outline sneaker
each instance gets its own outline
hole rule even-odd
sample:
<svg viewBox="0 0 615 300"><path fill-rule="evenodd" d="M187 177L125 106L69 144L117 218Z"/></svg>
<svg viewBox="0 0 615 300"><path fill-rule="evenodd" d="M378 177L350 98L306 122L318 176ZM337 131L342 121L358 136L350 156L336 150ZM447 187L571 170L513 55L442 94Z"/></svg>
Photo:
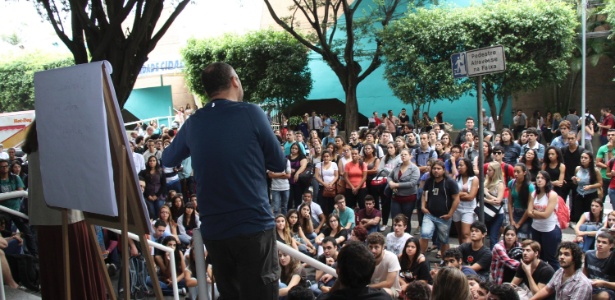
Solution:
<svg viewBox="0 0 615 300"><path fill-rule="evenodd" d="M107 267L108 273L110 277L114 277L117 271L117 267L112 263L108 264L107 263Z"/></svg>
<svg viewBox="0 0 615 300"><path fill-rule="evenodd" d="M183 288L179 289L179 295L185 296L186 294L186 288Z"/></svg>
<svg viewBox="0 0 615 300"><path fill-rule="evenodd" d="M383 226L380 226L379 230L382 232L386 231L387 227L386 225L381 225Z"/></svg>
<svg viewBox="0 0 615 300"><path fill-rule="evenodd" d="M413 234L418 235L420 235L421 231L421 228L419 227L417 227L414 232Z"/></svg>

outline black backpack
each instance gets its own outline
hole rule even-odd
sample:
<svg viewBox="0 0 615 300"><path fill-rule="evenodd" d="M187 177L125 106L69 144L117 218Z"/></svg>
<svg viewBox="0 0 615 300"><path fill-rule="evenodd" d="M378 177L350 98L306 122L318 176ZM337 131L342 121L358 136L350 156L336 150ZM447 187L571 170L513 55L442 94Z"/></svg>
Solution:
<svg viewBox="0 0 615 300"><path fill-rule="evenodd" d="M38 258L28 254L7 254L6 256L12 275L17 283L33 291L40 291L40 274L39 263Z"/></svg>

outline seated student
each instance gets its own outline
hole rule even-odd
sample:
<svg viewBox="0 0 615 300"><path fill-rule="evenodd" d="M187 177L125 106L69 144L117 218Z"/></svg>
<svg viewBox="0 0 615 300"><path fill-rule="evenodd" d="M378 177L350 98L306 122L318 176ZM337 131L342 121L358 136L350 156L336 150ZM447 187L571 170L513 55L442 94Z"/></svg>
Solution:
<svg viewBox="0 0 615 300"><path fill-rule="evenodd" d="M408 219L405 215L400 213L395 216L393 220L393 232L388 233L386 237L386 250L387 250L399 256L404 250L404 246L407 240L412 237L409 233L405 232L407 228Z"/></svg>
<svg viewBox="0 0 615 300"><path fill-rule="evenodd" d="M598 234L598 230L603 227L604 220L603 205L602 200L598 198L593 200L592 199L590 211L583 213L578 222L574 228L576 236L576 241L585 253L591 249L594 249L595 238Z"/></svg>
<svg viewBox="0 0 615 300"><path fill-rule="evenodd" d="M479 221L475 221L471 226L470 233L471 242L460 244L459 249L462 254L463 262L476 272L486 282L489 278L490 266L492 258L491 251L484 244L484 239L487 234L487 230L486 225Z"/></svg>
<svg viewBox="0 0 615 300"><path fill-rule="evenodd" d="M4 251L8 246L9 243L8 243L6 239L0 236L0 263L2 275L4 282L4 284L8 285L10 288L15 289L21 288L18 283L14 280Z"/></svg>
<svg viewBox="0 0 615 300"><path fill-rule="evenodd" d="M318 299L327 300L342 300L346 299L363 300L389 300L392 298L382 289L375 289L368 285L370 282L376 266L376 259L364 244L357 242L349 242L346 246L341 249L338 255L338 261L336 271L338 275L338 279L329 293L323 295Z"/></svg>
<svg viewBox="0 0 615 300"><path fill-rule="evenodd" d="M492 300L519 300L519 297L515 289L510 285L496 285L494 284L490 286L488 296L487 294L487 299Z"/></svg>
<svg viewBox="0 0 615 300"><path fill-rule="evenodd" d="M379 210L375 208L375 198L371 195L366 195L364 199L365 204L365 208L359 210L357 214L357 219L361 225L362 225L367 229L368 233L372 233L378 231L381 218L382 214Z"/></svg>
<svg viewBox="0 0 615 300"><path fill-rule="evenodd" d="M615 299L615 278L614 274L610 274L603 271L603 267L607 262L613 248L614 240L613 236L606 232L602 232L596 236L596 250L590 250L585 253L585 261L583 271L586 276L592 281L592 300L604 300Z"/></svg>
<svg viewBox="0 0 615 300"><path fill-rule="evenodd" d="M471 275L478 276L478 274L471 268L462 264L462 251L457 247L455 248L451 248L446 250L443 254L443 262L444 266L449 267L456 268L460 270L467 276ZM439 269L432 269L431 273L432 277L436 277Z"/></svg>
<svg viewBox="0 0 615 300"><path fill-rule="evenodd" d="M180 289L180 294L185 296L187 287L197 287L197 280L191 276L191 272L186 267L186 266L183 254L179 249L178 245L179 241L173 236L167 236L162 241L162 245L176 249L173 254L175 263L175 267L178 289ZM157 254L155 257L156 262L160 261L159 267L158 280L163 294L169 295L173 292L172 283L172 272L170 263L171 255L163 251L161 255ZM146 282L149 287L153 287L152 280L148 275Z"/></svg>
<svg viewBox="0 0 615 300"><path fill-rule="evenodd" d="M339 194L334 198L336 207L333 213L338 215L339 217L340 226L348 230L352 230L355 225L355 217L354 210L347 207L346 202L344 195Z"/></svg>
<svg viewBox="0 0 615 300"><path fill-rule="evenodd" d="M350 241L356 241L364 243L366 243L366 241L368 234L367 230L361 225L358 225L354 227L354 228L351 232L351 233L348 239Z"/></svg>
<svg viewBox="0 0 615 300"><path fill-rule="evenodd" d="M153 227L154 231L152 235L150 236L150 240L154 242L161 243L164 238L170 235L170 234L166 232L167 225L165 221L159 220L155 221L155 222ZM153 255L155 255L159 250L155 248L150 246L152 256ZM156 263L158 264L157 260ZM131 239L128 240L131 241Z"/></svg>
<svg viewBox="0 0 615 300"><path fill-rule="evenodd" d="M185 206L184 214L179 217L177 221L180 241L185 245L188 245L192 239L192 231L196 228L200 228L200 224L201 224L199 216L196 212L194 203L188 202Z"/></svg>
<svg viewBox="0 0 615 300"><path fill-rule="evenodd" d="M472 298L467 278L464 273L455 267L445 267L438 271L438 275L434 278L434 283L432 289L431 300L463 300ZM445 250L445 253L454 249L456 248Z"/></svg>
<svg viewBox="0 0 615 300"><path fill-rule="evenodd" d="M369 286L373 288L383 288L391 297L395 299L399 297L401 293L401 288L399 280L399 272L401 269L398 258L391 252L385 250L385 239L383 235L377 232L368 235L367 241L370 251L374 256L376 260L376 266L371 278Z"/></svg>
<svg viewBox="0 0 615 300"><path fill-rule="evenodd" d="M430 285L422 281L418 280L419 281L414 281L408 284L405 290L405 296L407 300L429 300L431 293L431 289Z"/></svg>
<svg viewBox="0 0 615 300"><path fill-rule="evenodd" d="M348 234L346 229L340 226L340 221L339 217L335 214L331 214L328 219L327 225L315 239L316 244L321 245L324 238L329 236L334 238L338 245L342 245L346 241ZM318 254L321 254L320 249Z"/></svg>
<svg viewBox="0 0 615 300"><path fill-rule="evenodd" d="M313 300L314 298L314 294L308 288L301 286L295 286L289 290L286 299L289 300Z"/></svg>
<svg viewBox="0 0 615 300"><path fill-rule="evenodd" d="M333 237L325 237L322 242L323 254L318 256L317 260L335 269L338 256L338 250L337 243ZM335 278L329 274L325 274L323 270L316 269L315 274L315 283L312 284L310 288L314 294L317 296L323 293L328 293L330 289L335 282Z"/></svg>
<svg viewBox="0 0 615 300"><path fill-rule="evenodd" d="M280 283L279 296L282 297L287 296L289 290L295 286L305 284L307 275L305 270L299 261L287 254L280 251L279 250L278 254L281 271L280 276Z"/></svg>
<svg viewBox="0 0 615 300"><path fill-rule="evenodd" d="M428 284L433 284L432 278L429 272L429 267L427 259L420 252L420 242L418 238L412 237L407 240L404 246L404 250L399 257L399 262L401 270L399 275L400 279L400 283L402 291L405 291L409 283L416 281L422 281Z"/></svg>
<svg viewBox="0 0 615 300"><path fill-rule="evenodd" d="M541 251L541 246L538 242L531 240L525 240L520 244L523 250L523 254L520 267L518 268L514 277L511 283L514 286L521 286L522 284L530 291L530 296L537 293L551 280L555 271L553 269L549 264L539 259L539 254ZM553 297L548 297L547 299L556 299Z"/></svg>

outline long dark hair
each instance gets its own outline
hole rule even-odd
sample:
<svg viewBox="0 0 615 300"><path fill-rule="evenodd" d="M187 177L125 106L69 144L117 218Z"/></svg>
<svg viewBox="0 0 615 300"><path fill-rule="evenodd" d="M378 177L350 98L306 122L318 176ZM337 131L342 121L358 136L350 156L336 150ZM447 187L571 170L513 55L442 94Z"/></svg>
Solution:
<svg viewBox="0 0 615 300"><path fill-rule="evenodd" d="M475 176L475 174L473 168L472 163L469 158L463 157L460 162L463 161L466 166L466 173L469 179L470 176L471 177ZM457 176L457 180L460 180L458 179L462 178L462 174L460 172ZM456 162L452 161L451 160L451 164L453 164Z"/></svg>
<svg viewBox="0 0 615 300"><path fill-rule="evenodd" d="M193 229L197 227L196 218L196 209L192 208L193 211L192 212L189 217L184 211L183 217L184 216L182 225L187 229Z"/></svg>
<svg viewBox="0 0 615 300"><path fill-rule="evenodd" d="M557 158L556 159L558 163L558 168L560 164L563 163L563 155L560 149L560 148L553 146L549 146L545 152L546 157L545 162L547 165L551 162L549 158L548 157L549 150L554 150L556 154Z"/></svg>
<svg viewBox="0 0 615 300"><path fill-rule="evenodd" d="M184 272L181 269L181 262L182 258L180 248L179 246L180 242L172 235L168 236L166 236L162 241L162 245L167 246L167 245L170 241L174 241L176 242L176 246L174 252L174 258L176 269L176 271L180 271Z"/></svg>
<svg viewBox="0 0 615 300"><path fill-rule="evenodd" d="M523 155L520 160L519 162L525 164L526 162L526 154L530 151L532 151L534 154L534 158L531 163L532 169L533 171L538 170L540 169L539 160L537 153L534 149L528 149Z"/></svg>
<svg viewBox="0 0 615 300"><path fill-rule="evenodd" d="M599 198L597 198L592 200L592 203L597 203L602 209L598 218L596 219L593 213L591 213L591 209L589 214L590 216L590 222L594 222L598 223L602 222L602 221L604 217L604 205L601 199Z"/></svg>
<svg viewBox="0 0 615 300"><path fill-rule="evenodd" d="M531 178L526 165L523 163L518 163L514 166L516 167L520 167L525 174L522 184L519 191L518 192L518 196L521 202L526 209L529 199L529 185L531 181ZM515 186L515 185L511 186L514 190ZM525 199L525 201L521 200Z"/></svg>
<svg viewBox="0 0 615 300"><path fill-rule="evenodd" d="M384 159L385 163L388 163L388 161L395 158L399 154L399 150L394 142L390 141L386 146L387 146L387 150L382 149L386 153ZM394 148L395 154L394 156L389 155L388 150L388 145L391 144L392 144Z"/></svg>
<svg viewBox="0 0 615 300"><path fill-rule="evenodd" d="M545 171L539 171L537 176L541 174L546 182L544 187L544 191L547 196L553 188L553 184L552 186L550 175ZM535 188L536 194L538 194L540 189L536 183L535 184Z"/></svg>
<svg viewBox="0 0 615 300"><path fill-rule="evenodd" d="M147 174L149 174L149 173L152 169L149 165L149 160L153 157L155 160L156 158L156 164L153 169L158 173L162 173L162 169L160 163L160 161L153 155L149 157L148 158L145 164L146 169L145 169Z"/></svg>
<svg viewBox="0 0 615 300"><path fill-rule="evenodd" d="M37 123L35 119L31 124L26 136L25 142L22 146L22 150L27 154L38 151L38 147L37 132L36 125Z"/></svg>
<svg viewBox="0 0 615 300"><path fill-rule="evenodd" d="M299 223L300 216L299 212L295 209L289 209L286 215L286 220L292 233L298 232L300 225L300 221ZM297 222L293 225L291 225L289 221L290 217L293 213L294 214L297 216Z"/></svg>
<svg viewBox="0 0 615 300"><path fill-rule="evenodd" d="M300 161L306 157L301 150L301 145L300 147L299 142L294 142L289 149L292 149L293 146L296 146L298 150L298 155L297 159ZM290 159L292 152L286 157Z"/></svg>
<svg viewBox="0 0 615 300"><path fill-rule="evenodd" d="M590 184L595 184L597 181L596 170L595 165L595 161L593 153L589 151L586 150L581 153L583 154L587 154L589 157L590 161L587 170L588 168L589 172Z"/></svg>
<svg viewBox="0 0 615 300"><path fill-rule="evenodd" d="M407 269L414 265L418 260L421 254L420 249L420 242L418 238L416 237L412 237L407 239L402 250L399 260L402 270ZM410 243L414 243L417 249L415 255L412 257L408 256L406 252L406 248Z"/></svg>

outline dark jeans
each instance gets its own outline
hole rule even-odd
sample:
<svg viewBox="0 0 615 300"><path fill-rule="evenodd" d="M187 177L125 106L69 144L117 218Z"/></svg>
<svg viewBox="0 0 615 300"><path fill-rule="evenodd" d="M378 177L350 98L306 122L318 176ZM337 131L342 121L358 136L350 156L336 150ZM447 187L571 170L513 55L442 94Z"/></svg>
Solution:
<svg viewBox="0 0 615 300"><path fill-rule="evenodd" d="M353 194L352 189L350 189L346 188L345 195L346 205L353 210L354 210L357 204L361 210L365 208L365 204L364 199L367 193L367 188L360 188L357 193L358 194Z"/></svg>
<svg viewBox="0 0 615 300"><path fill-rule="evenodd" d="M562 186L561 188L563 196L562 197L565 201L567 201L568 206L571 213L571 222L575 222L579 220L578 219L574 220L572 218L573 204L573 200L576 196L577 192L576 191L577 185L572 183L572 179L564 179L567 183ZM564 196L568 196L567 200Z"/></svg>
<svg viewBox="0 0 615 300"><path fill-rule="evenodd" d="M603 191L603 195L601 199L604 204L606 197L608 194L609 185L611 180L610 178L603 178L603 188L602 186ZM612 199L611 200L612 202Z"/></svg>
<svg viewBox="0 0 615 300"><path fill-rule="evenodd" d="M504 214L496 214L492 221L486 224L488 231L490 243L490 250L492 250L495 245L499 241L500 231L500 227L502 226L504 219Z"/></svg>
<svg viewBox="0 0 615 300"><path fill-rule="evenodd" d="M562 238L562 233L558 225L550 232L541 232L536 230L532 228L532 236L533 240L538 242L541 246L540 258L546 262L555 270L559 269L558 255L557 250Z"/></svg>
<svg viewBox="0 0 615 300"><path fill-rule="evenodd" d="M36 243L33 237L33 234L30 228L28 221L23 219L20 217L6 213L2 213L3 217L7 220L10 220L20 232L22 237L24 241L24 248L25 252L34 256L38 256L38 248ZM9 221L7 228L11 228Z"/></svg>
<svg viewBox="0 0 615 300"><path fill-rule="evenodd" d="M573 204L573 208L571 212L571 222L578 222L584 212L590 211L591 205L592 200L597 198L598 196L597 192L584 195L578 194L574 197Z"/></svg>
<svg viewBox="0 0 615 300"><path fill-rule="evenodd" d="M321 207L323 211L323 214L327 217L333 212L334 206L334 197L324 197L323 194L324 188L323 186L319 186L317 197L317 202Z"/></svg>
<svg viewBox="0 0 615 300"><path fill-rule="evenodd" d="M148 209L149 217L151 219L156 219L159 217L159 213L161 208L164 204L164 200L160 198L157 198L159 199L153 201L147 200L147 196L146 199L146 205Z"/></svg>
<svg viewBox="0 0 615 300"><path fill-rule="evenodd" d="M302 202L302 195L305 190L306 186L305 188L300 182L296 182L298 183L290 184L290 196L288 202L287 208L288 210L292 209L296 209Z"/></svg>
<svg viewBox="0 0 615 300"><path fill-rule="evenodd" d="M275 229L271 229L222 240L204 240L212 263L214 275L221 297L226 300L235 299L263 299L278 300L278 282L280 269L278 259L278 252L276 244Z"/></svg>
<svg viewBox="0 0 615 300"><path fill-rule="evenodd" d="M382 212L382 223L383 225L387 225L389 220L391 208L391 199L385 195L384 194L384 190L386 186L387 185L381 185L379 189L380 196L381 200L382 209L381 214Z"/></svg>
<svg viewBox="0 0 615 300"><path fill-rule="evenodd" d="M378 186L371 186L371 181L366 183L367 190L367 194L371 195L374 199L375 203L375 206L374 207L379 210L380 210L380 196L379 198L380 192L379 194L380 187Z"/></svg>
<svg viewBox="0 0 615 300"><path fill-rule="evenodd" d="M403 213L408 219L408 224L406 229L405 232L410 233L411 233L411 221L412 213L418 203L418 199L417 201L413 201L402 203L398 202L394 200L391 200L391 214L394 218L397 214Z"/></svg>

